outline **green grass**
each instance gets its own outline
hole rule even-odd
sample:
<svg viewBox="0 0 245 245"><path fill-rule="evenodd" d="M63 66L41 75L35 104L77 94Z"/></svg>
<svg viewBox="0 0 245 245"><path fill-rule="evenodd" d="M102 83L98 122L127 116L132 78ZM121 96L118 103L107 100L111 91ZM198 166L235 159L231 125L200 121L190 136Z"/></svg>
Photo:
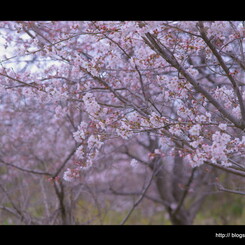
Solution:
<svg viewBox="0 0 245 245"><path fill-rule="evenodd" d="M245 225L245 213L244 209L245 205L245 196L225 194L224 193L220 195L215 195L208 197L194 221L193 225ZM79 200L73 213L75 218L76 224L101 225L119 225L127 215L129 210L120 211L112 210L110 202L108 201L104 204L104 208L98 208L93 203L83 200ZM125 224L126 225L171 225L171 223L166 216L166 212L162 211L155 212L152 215L148 214L139 205L134 211ZM45 214L43 205L37 205L37 203L33 203L29 209L28 207L28 211L34 218L42 218ZM12 225L15 224L10 221L11 217L0 215L0 225ZM4 204L11 207L11 203L6 203Z"/></svg>
<svg viewBox="0 0 245 245"><path fill-rule="evenodd" d="M87 223L88 220L90 225L119 225L127 215L129 210L119 211L112 210L111 211L109 201L105 208L99 210L92 204L85 201L79 201L76 209L75 213L76 222L81 224L82 223ZM168 219L166 219L164 212L157 212L153 215L147 215L141 209L137 208L132 214L125 224L126 225L169 225L171 224Z"/></svg>
<svg viewBox="0 0 245 245"><path fill-rule="evenodd" d="M214 197L210 197L204 204L202 208L195 218L193 225L241 225L245 224L245 213L242 208L245 207L245 199L241 196L237 195L229 196L225 195L221 198L216 196ZM109 209L109 202L107 207L99 211L95 206L90 203L84 201L80 201L75 213L77 223L85 223L90 220L89 224L94 225L100 224L101 225L116 225L120 224L127 214L129 210L121 211L117 211ZM166 217L166 213L161 211L162 212L157 212L152 215L147 215L141 208L136 208L130 217L124 225L171 225L171 222Z"/></svg>
<svg viewBox="0 0 245 245"><path fill-rule="evenodd" d="M221 195L212 196L207 199L199 213L197 215L194 224L207 225L244 225L245 223L245 213L244 209L245 205L245 200L244 196L224 193Z"/></svg>

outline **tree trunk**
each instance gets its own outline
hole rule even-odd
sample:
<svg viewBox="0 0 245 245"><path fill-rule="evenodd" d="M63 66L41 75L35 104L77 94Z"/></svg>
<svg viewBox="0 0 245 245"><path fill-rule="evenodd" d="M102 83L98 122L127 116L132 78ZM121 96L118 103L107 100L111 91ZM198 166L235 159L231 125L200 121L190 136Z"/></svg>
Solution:
<svg viewBox="0 0 245 245"><path fill-rule="evenodd" d="M193 223L193 219L192 215L190 215L189 211L185 209L184 210L183 208L179 210L177 214L172 214L174 213L169 212L171 223L174 225L192 225Z"/></svg>

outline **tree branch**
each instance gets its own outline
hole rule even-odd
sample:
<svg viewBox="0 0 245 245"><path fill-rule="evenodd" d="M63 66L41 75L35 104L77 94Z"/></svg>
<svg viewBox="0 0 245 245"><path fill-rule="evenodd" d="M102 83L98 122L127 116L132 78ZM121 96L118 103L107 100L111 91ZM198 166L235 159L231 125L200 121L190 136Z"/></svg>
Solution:
<svg viewBox="0 0 245 245"><path fill-rule="evenodd" d="M43 175L52 176L52 174L47 172L42 172L37 170L33 170L25 168L20 167L11 163L8 163L4 161L1 159L0 158L0 162L7 166L10 166L15 168L21 171L30 173L34 174Z"/></svg>
<svg viewBox="0 0 245 245"><path fill-rule="evenodd" d="M122 192L115 190L112 188L110 188L110 190L113 194L121 196L127 196L142 195L142 192ZM144 197L154 202L162 204L166 206L168 206L171 204L169 203L164 200L158 199L145 194L145 196Z"/></svg>
<svg viewBox="0 0 245 245"><path fill-rule="evenodd" d="M204 161L204 163L214 167L230 173L240 176L245 177L245 172L243 171L236 170L234 169L228 168L219 164L215 164L207 161Z"/></svg>
<svg viewBox="0 0 245 245"><path fill-rule="evenodd" d="M176 209L174 210L173 215L176 215L182 206L184 202L185 198L186 198L189 191L190 186L193 180L194 174L196 170L196 167L192 169L191 176L190 176L186 185L185 190L180 200Z"/></svg>
<svg viewBox="0 0 245 245"><path fill-rule="evenodd" d="M148 183L145 187L141 195L129 211L127 215L120 224L120 225L124 225L127 221L133 212L136 207L138 206L145 196L145 195L151 184L154 178L157 174L161 168L162 166L163 165L159 165L157 169L154 171L153 172L150 179Z"/></svg>
<svg viewBox="0 0 245 245"><path fill-rule="evenodd" d="M211 50L217 59L222 68L227 76L231 82L233 86L233 88L237 96L241 111L243 123L243 127L245 127L245 107L244 105L242 96L236 81L230 73L230 72L223 59L215 47L207 36L205 32L203 22L199 20L198 24L200 28L200 32L203 39L208 46Z"/></svg>
<svg viewBox="0 0 245 245"><path fill-rule="evenodd" d="M224 191L225 192L237 194L241 195L245 195L245 192L241 191L238 191L225 188L224 187L219 185L218 188L219 191Z"/></svg>
<svg viewBox="0 0 245 245"><path fill-rule="evenodd" d="M206 97L208 101L216 107L219 112L233 123L237 127L243 130L245 127L243 124L227 111L226 111L220 103L206 90L202 87L200 85L185 69L182 65L179 64L179 63L170 51L165 47L161 47L155 39L150 33L145 34L148 39L144 38L149 46L156 52L160 54L166 61L178 70L180 74L181 74L192 84L196 91L200 93Z"/></svg>

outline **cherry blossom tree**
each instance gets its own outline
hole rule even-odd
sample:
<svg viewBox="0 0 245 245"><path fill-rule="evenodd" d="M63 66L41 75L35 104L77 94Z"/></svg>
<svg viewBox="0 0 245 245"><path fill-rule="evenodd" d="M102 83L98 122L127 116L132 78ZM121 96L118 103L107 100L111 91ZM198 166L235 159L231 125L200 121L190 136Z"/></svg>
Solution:
<svg viewBox="0 0 245 245"><path fill-rule="evenodd" d="M19 189L33 178L38 182L43 175L52 182L58 205L50 215L44 184L40 182L48 219L42 222L51 222L57 209L61 214L62 224L72 223L71 207L74 196L67 201L64 197L64 190L68 186L79 182L102 164L106 170L121 157L133 168L137 169L137 165L144 165L150 171L138 198L123 221L124 224L144 197L150 198L147 192L154 182L161 201L167 210L173 224L191 224L206 195L211 189L203 189L204 183L214 183L214 177L218 170L224 171L244 179L245 126L244 53L244 23L236 21L53 21L8 21L0 23L1 32L2 52L0 72L1 120L1 139L0 162L5 168L1 183L1 189L12 208L1 207L6 211L14 213L27 223L33 222L20 210L25 210L25 205L17 207L7 191L7 186L12 184L12 178L22 172L23 181ZM238 192L228 188L220 182L216 186L222 191ZM184 204L187 197L193 197L192 203L186 210ZM110 189L115 194L120 194L119 190Z"/></svg>

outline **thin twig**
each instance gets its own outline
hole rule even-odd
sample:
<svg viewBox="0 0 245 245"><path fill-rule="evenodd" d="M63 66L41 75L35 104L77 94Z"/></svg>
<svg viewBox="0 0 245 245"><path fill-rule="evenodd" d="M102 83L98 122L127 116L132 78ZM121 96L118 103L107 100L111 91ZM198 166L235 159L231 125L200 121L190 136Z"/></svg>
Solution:
<svg viewBox="0 0 245 245"><path fill-rule="evenodd" d="M221 191L232 193L241 195L245 195L245 192L241 191L238 191L225 188L222 186L218 186L218 190Z"/></svg>
<svg viewBox="0 0 245 245"><path fill-rule="evenodd" d="M7 166L10 166L15 168L21 171L30 173L34 174L43 175L52 176L52 174L47 172L37 171L39 170L33 170L25 168L23 168L11 163L8 163L4 161L1 159L0 158L0 162Z"/></svg>
<svg viewBox="0 0 245 245"><path fill-rule="evenodd" d="M131 208L126 216L122 221L120 224L120 225L124 225L127 221L135 209L141 202L145 196L145 195L151 184L155 176L157 175L160 170L162 166L163 165L159 165L157 169L154 171L153 172L151 177L148 183L144 189L141 195Z"/></svg>

